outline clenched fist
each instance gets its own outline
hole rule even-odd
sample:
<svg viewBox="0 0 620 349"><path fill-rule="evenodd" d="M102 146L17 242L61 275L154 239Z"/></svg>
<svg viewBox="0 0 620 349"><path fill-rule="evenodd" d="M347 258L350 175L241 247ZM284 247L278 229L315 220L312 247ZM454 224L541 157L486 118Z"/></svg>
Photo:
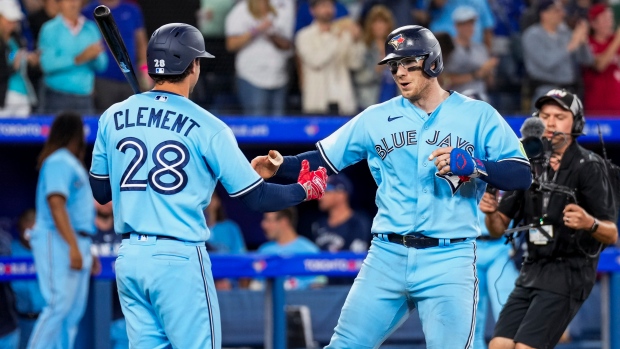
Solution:
<svg viewBox="0 0 620 349"><path fill-rule="evenodd" d="M302 160L302 167L298 179L298 183L303 187L306 192L306 201L310 200L319 199L324 195L326 189L327 179L327 175L325 167L320 167L315 171L309 171L309 162L306 160Z"/></svg>

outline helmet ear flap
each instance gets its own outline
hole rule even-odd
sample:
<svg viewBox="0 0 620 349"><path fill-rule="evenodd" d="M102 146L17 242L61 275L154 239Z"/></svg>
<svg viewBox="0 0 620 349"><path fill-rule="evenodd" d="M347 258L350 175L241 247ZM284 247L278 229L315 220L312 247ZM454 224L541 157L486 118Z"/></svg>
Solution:
<svg viewBox="0 0 620 349"><path fill-rule="evenodd" d="M424 62L424 72L431 77L438 77L443 70L443 62L442 55L431 52ZM433 64L436 66L433 68Z"/></svg>

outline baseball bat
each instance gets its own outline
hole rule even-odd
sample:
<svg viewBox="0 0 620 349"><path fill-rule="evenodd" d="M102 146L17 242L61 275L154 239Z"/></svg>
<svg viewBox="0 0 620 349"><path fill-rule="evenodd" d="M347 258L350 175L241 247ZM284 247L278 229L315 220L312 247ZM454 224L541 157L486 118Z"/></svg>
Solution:
<svg viewBox="0 0 620 349"><path fill-rule="evenodd" d="M96 7L93 14L100 31L122 72L129 83L133 91L137 94L141 93L140 86L139 84L125 44L120 34L116 23L109 8L105 5L101 5Z"/></svg>

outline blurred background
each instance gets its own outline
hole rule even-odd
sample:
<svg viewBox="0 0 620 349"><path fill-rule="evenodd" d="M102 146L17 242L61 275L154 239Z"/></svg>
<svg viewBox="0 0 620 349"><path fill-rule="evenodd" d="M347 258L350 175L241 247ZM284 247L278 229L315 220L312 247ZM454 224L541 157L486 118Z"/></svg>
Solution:
<svg viewBox="0 0 620 349"><path fill-rule="evenodd" d="M384 56L385 37L395 28L413 23L429 27L441 42L445 69L439 80L445 89L482 94L506 119L517 133L523 119L531 114L534 100L552 88L565 88L578 94L585 103L586 134L579 142L601 154L602 148L597 132L602 131L609 158L620 164L620 7L620 1L566 0L229 0L0 0L0 184L0 232L12 247L13 256L28 256L27 232L32 223L37 174L35 161L51 125L51 117L63 109L78 110L84 117L90 155L100 112L133 94L104 43L59 39L54 27L47 22L60 16L74 20L76 33L92 18L93 9L101 3L111 8L144 91L153 87L146 71L146 44L153 30L166 23L179 22L196 25L204 35L207 51L217 58L201 60L201 77L190 98L231 126L248 160L277 148L284 156L314 149L314 144L365 108L399 95L389 70L375 64ZM320 201L301 204L293 213L258 214L250 211L219 187L204 215L213 234L209 247L213 254L245 254L267 248L270 241L294 238L310 240L306 253L350 251L366 252L370 241L370 222L376 211L374 200L376 186L364 162L346 169L343 175L330 178L327 195ZM289 338L290 347L317 347L329 341L352 277L287 277L286 282L290 332L300 336ZM225 347L264 347L264 281L247 278L222 278L217 281L222 309ZM77 348L127 347L123 339L124 327L113 290L104 303L92 294ZM601 348L601 288L597 285L587 304L566 333L562 348ZM14 286L24 346L41 306L35 280ZM94 243L100 257L113 257L120 242L111 228L112 213L110 207L100 206L97 213L98 238ZM415 315L383 347L424 348L420 324ZM93 293L111 289L109 281L93 281ZM304 338L303 324L308 324L314 338ZM326 33L316 30L319 25L330 28ZM492 315L485 334L490 337ZM109 310L99 317L101 307Z"/></svg>

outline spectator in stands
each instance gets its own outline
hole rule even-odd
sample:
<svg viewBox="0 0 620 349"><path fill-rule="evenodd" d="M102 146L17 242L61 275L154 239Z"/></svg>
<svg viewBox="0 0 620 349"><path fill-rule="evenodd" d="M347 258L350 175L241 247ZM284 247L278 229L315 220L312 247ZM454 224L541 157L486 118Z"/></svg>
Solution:
<svg viewBox="0 0 620 349"><path fill-rule="evenodd" d="M416 15L416 11L420 11L420 6L427 6L433 1L421 0L418 1L414 0L357 0L364 4L358 19L357 12L350 11L350 16L352 18L360 23L364 23L373 6L380 5L387 7L392 14L394 19L394 27L396 28L407 25L418 24L422 24L417 20L419 19ZM350 1L357 1L355 0L347 0ZM351 5L346 7L351 8Z"/></svg>
<svg viewBox="0 0 620 349"><path fill-rule="evenodd" d="M532 94L532 101L534 101L551 89L562 88L575 92L578 88L579 75L577 69L577 64L590 65L594 62L592 53L587 44L588 26L587 22L582 21L577 24L573 32L569 29L564 22L565 11L560 0L541 0L538 5L538 11L540 18L539 23L531 26L523 33L522 40L525 67L530 81L530 90Z"/></svg>
<svg viewBox="0 0 620 349"><path fill-rule="evenodd" d="M486 46L482 44L473 41L474 28L478 15L475 9L469 6L461 6L454 10L452 17L458 34L454 38L455 49L450 56L446 58L444 82L452 89L459 92L469 90L482 96L486 96L487 90L487 86L493 83L495 69L498 63L498 58L490 56Z"/></svg>
<svg viewBox="0 0 620 349"><path fill-rule="evenodd" d="M315 20L311 12L311 0L299 0L295 23L295 31L296 33L303 28L311 24ZM349 14L347 7L340 2L341 1L334 0L335 11L334 15L334 19L342 18L348 16Z"/></svg>
<svg viewBox="0 0 620 349"><path fill-rule="evenodd" d="M9 282L0 282L0 348L5 349L19 349L20 333L20 329L18 326L18 320L17 313L15 309L15 298ZM0 231L0 256L11 256L11 236L7 233L1 230Z"/></svg>
<svg viewBox="0 0 620 349"><path fill-rule="evenodd" d="M18 280L10 282L16 298L16 307L19 319L19 326L21 330L20 348L26 348L27 342L36 320L44 307L45 303L37 280ZM11 246L13 257L33 257L30 242L30 232L34 225L35 221L35 209L28 209L21 214L18 220L17 228L20 239L13 240Z"/></svg>
<svg viewBox="0 0 620 349"><path fill-rule="evenodd" d="M30 13L27 20L30 28L32 41L31 46L36 49L36 53L40 55L40 51L38 49L38 42L40 30L44 23L55 17L58 13L58 0L43 0L42 7ZM35 91L40 94L41 88L41 80L43 76L40 65L39 63L35 66L30 66L29 72L29 78Z"/></svg>
<svg viewBox="0 0 620 349"><path fill-rule="evenodd" d="M585 67L584 72L584 106L587 114L597 114L618 115L620 111L620 68L620 28L614 30L615 26L612 9L603 4L597 4L590 9L589 16L592 33L589 37L589 44L594 56L594 63L592 67Z"/></svg>
<svg viewBox="0 0 620 349"><path fill-rule="evenodd" d="M297 220L297 210L294 206L286 209L275 212L269 212L264 214L261 226L264 231L266 236L269 241L260 246L257 252L263 254L289 255L300 254L311 254L318 253L319 249L316 245L306 238L298 235L296 230ZM325 278L310 276L303 276L299 277L288 277L285 283L285 289L305 289L323 284Z"/></svg>
<svg viewBox="0 0 620 349"><path fill-rule="evenodd" d="M581 21L587 21L589 18L589 10L592 5L594 1L590 0L574 0L570 1L567 1L565 5L566 13L566 22L568 26L572 29Z"/></svg>
<svg viewBox="0 0 620 349"><path fill-rule="evenodd" d="M40 31L44 23L54 18L58 13L58 0L43 0L43 7L36 11L28 15L28 21L33 38L34 42L38 42Z"/></svg>
<svg viewBox="0 0 620 349"><path fill-rule="evenodd" d="M81 15L81 0L58 0L60 15L45 23L41 29L39 41L39 48L41 52L41 65L44 75L43 79L44 87L42 92L40 108L42 113L53 114L65 110L72 110L84 114L90 114L94 113L92 94L94 87L94 74L104 70L107 66L108 60L101 41L101 36L96 24Z"/></svg>
<svg viewBox="0 0 620 349"><path fill-rule="evenodd" d="M0 117L26 117L30 114L31 108L31 104L36 101L35 93L29 81L27 71L28 65L38 65L38 54L31 52L22 47L22 43L16 32L19 27L19 23L24 17L19 4L16 0L0 0L0 55L3 55L0 59Z"/></svg>
<svg viewBox="0 0 620 349"><path fill-rule="evenodd" d="M122 241L121 235L116 234L114 227L114 220L112 202L108 202L105 206L94 201L96 212L95 222L96 234L93 238L93 243L91 246L91 252L93 256L106 257L116 257ZM115 349L125 349L129 347L129 343L126 328L126 322L122 312L117 287L116 280L111 284L112 304L112 321L110 325L110 335L111 347Z"/></svg>
<svg viewBox="0 0 620 349"><path fill-rule="evenodd" d="M311 225L315 244L322 250L331 252L348 251L360 253L367 252L371 238L371 220L364 214L353 210L350 205L350 200L353 190L353 186L350 180L342 173L329 176L325 194L319 201L319 209L327 213L327 217L323 217Z"/></svg>
<svg viewBox="0 0 620 349"><path fill-rule="evenodd" d="M226 45L228 50L236 53L235 67L238 99L242 106L244 114L255 115L283 115L285 111L288 79L287 62L291 55L293 28L292 18L293 14L292 8L288 11L277 12L274 6L267 0L247 0L238 2L226 18Z"/></svg>
<svg viewBox="0 0 620 349"><path fill-rule="evenodd" d="M521 35L519 25L519 20L525 9L525 5L524 0L496 0L489 2L494 16L496 20L492 45L489 53L493 56L497 57L499 61L494 76L494 82L492 88L490 85L488 93L494 105L502 115L515 112L521 109L522 71L522 62Z"/></svg>
<svg viewBox="0 0 620 349"><path fill-rule="evenodd" d="M431 19L430 28L434 33L447 32L454 37L457 31L452 16L454 11L460 6L469 6L477 11L478 19L475 23L473 37L473 42L478 43L484 43L489 50L492 46L493 36L493 31L495 24L495 20L487 0L447 0L443 1L435 1L434 4L438 7L433 12L434 14Z"/></svg>
<svg viewBox="0 0 620 349"><path fill-rule="evenodd" d="M125 44L128 53L143 89L147 90L150 86L146 65L146 53L147 39L141 11L136 5L127 3L122 0L98 0L90 3L82 12L87 19L94 20L93 10L100 5L105 5L109 7ZM134 94L132 88L127 82L123 73L115 63L115 59L107 45L105 49L109 64L106 69L96 73L94 89L94 104L97 112L104 111L113 104L124 100Z"/></svg>
<svg viewBox="0 0 620 349"><path fill-rule="evenodd" d="M366 50L362 67L354 72L353 78L360 109L364 109L370 106L390 99L397 95L398 92L396 84L389 70L383 65L377 65L376 62L380 61L385 55L385 39L390 32L394 29L394 19L392 13L386 6L380 5L376 5L370 11L366 17L363 30L363 38Z"/></svg>
<svg viewBox="0 0 620 349"><path fill-rule="evenodd" d="M230 112L237 105L234 88L235 80L235 54L226 50L225 23L226 17L236 3L231 0L201 0L201 5L198 15L198 27L205 38L205 48L218 59L212 60L201 60L201 80L196 86L193 95L195 100L198 104L203 105L211 112L217 115L222 112Z"/></svg>
<svg viewBox="0 0 620 349"><path fill-rule="evenodd" d="M210 202L205 211L207 219L207 225L211 233L211 235L208 241L215 249L215 252L231 254L243 254L247 252L242 232L237 224L233 221L227 218L226 213L219 196L215 190Z"/></svg>
<svg viewBox="0 0 620 349"><path fill-rule="evenodd" d="M334 22L335 7L333 0L311 0L310 7L314 20L312 24L300 30L297 35L295 41L301 63L302 99L302 108L305 113L353 115L357 112L357 102L350 76L351 70L359 69L363 63L365 48L361 36L361 30L357 24L346 18Z"/></svg>

